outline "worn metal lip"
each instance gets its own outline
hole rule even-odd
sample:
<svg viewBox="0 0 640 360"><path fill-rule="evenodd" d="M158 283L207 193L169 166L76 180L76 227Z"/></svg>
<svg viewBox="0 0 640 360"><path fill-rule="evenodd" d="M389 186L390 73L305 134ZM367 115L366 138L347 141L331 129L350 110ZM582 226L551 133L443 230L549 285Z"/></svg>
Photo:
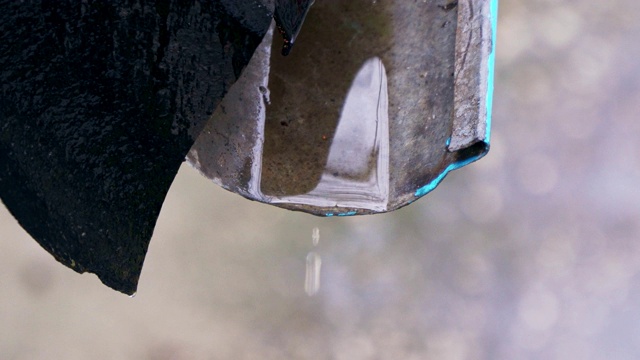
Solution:
<svg viewBox="0 0 640 360"><path fill-rule="evenodd" d="M446 145L449 151L456 151L473 146L481 146L483 149L476 155L451 164L433 180L416 191L415 194L416 199L421 197L427 194L436 188L439 183L444 179L449 172L460 168L470 164L480 159L486 155L490 149L491 127L494 84L495 62L495 47L497 30L498 0L492 0L488 2L484 0L467 0L458 3L459 9L459 22L466 7L479 4L489 11L488 18L484 19L482 28L483 36L482 40L487 41L490 45L487 56L483 52L488 50L483 45L480 49L481 60L486 58L487 65L484 69L480 68L480 75L486 70L486 85L480 89L481 93L478 100L481 100L480 104L484 106L484 117L481 111L475 120L480 124L484 124L485 133L479 134L474 138L467 142L465 147L451 147L451 138L449 138ZM458 36L456 40L456 46L464 46L465 38Z"/></svg>

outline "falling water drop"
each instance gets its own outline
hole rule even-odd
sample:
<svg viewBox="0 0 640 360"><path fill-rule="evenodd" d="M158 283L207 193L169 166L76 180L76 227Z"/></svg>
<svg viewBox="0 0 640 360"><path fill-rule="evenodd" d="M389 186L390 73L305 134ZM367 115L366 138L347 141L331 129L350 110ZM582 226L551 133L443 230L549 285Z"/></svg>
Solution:
<svg viewBox="0 0 640 360"><path fill-rule="evenodd" d="M319 242L320 236L319 228L318 227L314 227L312 231L312 241L314 246L317 246Z"/></svg>
<svg viewBox="0 0 640 360"><path fill-rule="evenodd" d="M307 255L306 262L305 291L308 296L313 296L318 292L320 285L320 281L321 259L319 255L315 252L311 252Z"/></svg>
<svg viewBox="0 0 640 360"><path fill-rule="evenodd" d="M318 292L320 283L320 279L321 259L319 255L312 251L307 254L306 261L305 287L305 291L308 296L313 296ZM314 248L318 245L320 237L319 227L314 227L312 230L312 241Z"/></svg>

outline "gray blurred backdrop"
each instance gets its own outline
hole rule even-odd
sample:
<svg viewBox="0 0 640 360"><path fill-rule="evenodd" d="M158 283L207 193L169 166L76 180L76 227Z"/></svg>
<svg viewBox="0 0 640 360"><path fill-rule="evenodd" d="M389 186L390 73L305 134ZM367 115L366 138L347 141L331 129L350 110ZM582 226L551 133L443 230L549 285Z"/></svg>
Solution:
<svg viewBox="0 0 640 360"><path fill-rule="evenodd" d="M148 253L137 296L132 299L103 286L93 274L79 275L59 264L19 227L3 206L0 210L0 359L584 359L640 359L640 2L636 0L501 0L499 20L492 148L486 159L450 174L432 194L396 213L366 217L322 219L254 203L220 189L187 166L182 167L165 204ZM307 296L304 287L306 255L313 250L322 258L321 285L316 296ZM320 244L312 246L312 228L320 228Z"/></svg>

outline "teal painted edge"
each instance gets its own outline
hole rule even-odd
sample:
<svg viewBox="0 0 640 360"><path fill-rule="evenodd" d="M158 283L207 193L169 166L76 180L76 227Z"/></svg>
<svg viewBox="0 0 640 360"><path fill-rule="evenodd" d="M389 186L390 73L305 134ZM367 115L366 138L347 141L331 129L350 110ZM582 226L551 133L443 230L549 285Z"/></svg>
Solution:
<svg viewBox="0 0 640 360"><path fill-rule="evenodd" d="M490 143L492 114L493 100L494 84L495 62L495 53L497 34L498 3L498 0L492 0L490 6L490 10L492 33L492 50L489 56L488 65L489 68L487 96L486 102L487 116L487 126L485 142L488 144Z"/></svg>
<svg viewBox="0 0 640 360"><path fill-rule="evenodd" d="M342 213L337 214L337 216L352 216L357 214L357 211L348 211L350 212Z"/></svg>
<svg viewBox="0 0 640 360"><path fill-rule="evenodd" d="M357 211L348 211L350 212L340 213L326 213L325 216L328 217L332 217L335 215L342 217L347 216L352 216L357 214Z"/></svg>
<svg viewBox="0 0 640 360"><path fill-rule="evenodd" d="M428 184L422 187L416 191L414 195L417 197L421 197L434 190L445 177L449 172L465 166L479 159L485 155L485 152L474 157L471 157L467 159L450 164L447 168Z"/></svg>
<svg viewBox="0 0 640 360"><path fill-rule="evenodd" d="M488 61L488 72L487 95L486 99L487 119L485 143L486 143L488 152L490 142L493 98L494 84L495 60L495 49L497 29L498 0L491 0L490 9L492 36L492 49ZM414 195L417 197L422 197L436 188L449 172L465 166L479 159L487 153L484 152L476 156L450 164L447 168L428 184L417 190Z"/></svg>

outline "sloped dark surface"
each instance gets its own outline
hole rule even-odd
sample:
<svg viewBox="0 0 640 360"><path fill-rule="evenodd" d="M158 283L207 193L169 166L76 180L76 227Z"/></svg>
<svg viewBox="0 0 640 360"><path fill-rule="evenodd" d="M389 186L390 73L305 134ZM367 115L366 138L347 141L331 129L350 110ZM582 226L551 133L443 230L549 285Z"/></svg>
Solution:
<svg viewBox="0 0 640 360"><path fill-rule="evenodd" d="M204 2L182 1L140 3L127 1L92 2L62 1L5 2L0 13L0 61L2 93L0 100L0 198L25 229L59 261L78 272L94 272L106 285L128 294L135 293L145 254L166 193L194 139L227 90L240 74L270 24L273 6L267 1L230 2L225 0ZM248 18L245 14L262 14Z"/></svg>
<svg viewBox="0 0 640 360"><path fill-rule="evenodd" d="M275 0L275 13L274 13L278 28L284 39L284 43L282 49L282 54L287 55L289 54L300 31L308 11L313 4L315 0Z"/></svg>

